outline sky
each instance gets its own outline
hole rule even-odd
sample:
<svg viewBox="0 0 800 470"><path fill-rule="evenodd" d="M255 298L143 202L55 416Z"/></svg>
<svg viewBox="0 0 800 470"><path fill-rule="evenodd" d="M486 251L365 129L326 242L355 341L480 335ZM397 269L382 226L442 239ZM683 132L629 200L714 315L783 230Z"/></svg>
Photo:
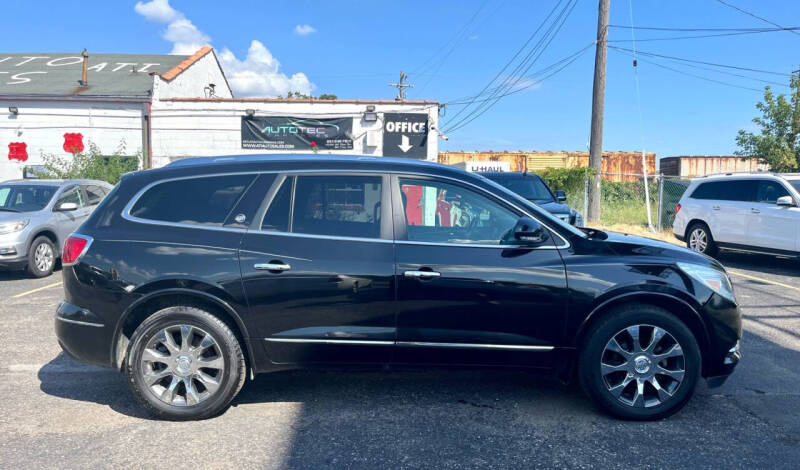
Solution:
<svg viewBox="0 0 800 470"><path fill-rule="evenodd" d="M236 96L273 96L291 91L314 94L331 93L343 99L393 99L397 91L389 86L404 70L409 76L408 98L433 100L445 104L440 125L450 140L439 140L439 150L499 151L536 150L587 150L589 137L598 1L578 0L561 27L525 74L515 68L548 29L547 13L574 0L258 1L151 0L141 1L4 2L4 14L0 16L0 30L4 31L0 52L78 52L85 48L94 53L190 54L207 43L215 47ZM767 81L776 93L788 92L789 73L800 68L800 31L769 31L747 34L659 41L646 39L714 34L722 32L634 30L639 58L636 69L629 53L614 48L633 49L630 26L660 28L775 28L769 23L747 15L716 0L611 0L603 149L656 152L658 156L731 154L736 148L735 137L738 129L757 130L751 122ZM792 0L723 0L785 28L800 26L800 2ZM488 85L490 90L500 83L513 93L497 101L485 101L485 94L468 107L464 105ZM546 79L548 66L586 48L572 63ZM741 68L723 68L642 54L651 53ZM460 128L456 124L480 105L492 105ZM532 35L534 39L508 68L502 69ZM542 22L546 26L533 35Z"/></svg>

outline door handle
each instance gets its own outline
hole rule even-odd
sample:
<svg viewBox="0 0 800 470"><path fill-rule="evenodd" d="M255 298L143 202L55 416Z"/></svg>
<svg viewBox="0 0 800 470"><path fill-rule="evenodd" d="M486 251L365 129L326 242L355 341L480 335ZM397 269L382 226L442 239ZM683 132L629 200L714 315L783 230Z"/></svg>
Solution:
<svg viewBox="0 0 800 470"><path fill-rule="evenodd" d="M715 206L717 205L713 206L712 205L712 209L716 211L720 210L720 206Z"/></svg>
<svg viewBox="0 0 800 470"><path fill-rule="evenodd" d="M755 208L751 208L751 212L756 214L760 213L760 210Z"/></svg>
<svg viewBox="0 0 800 470"><path fill-rule="evenodd" d="M437 278L441 276L440 272L431 271L411 270L409 271L405 271L404 274L405 277L414 278L426 279L433 278Z"/></svg>
<svg viewBox="0 0 800 470"><path fill-rule="evenodd" d="M291 266L288 264L280 262L269 262L267 263L258 263L254 265L254 269L258 270L277 271L281 272L290 270Z"/></svg>

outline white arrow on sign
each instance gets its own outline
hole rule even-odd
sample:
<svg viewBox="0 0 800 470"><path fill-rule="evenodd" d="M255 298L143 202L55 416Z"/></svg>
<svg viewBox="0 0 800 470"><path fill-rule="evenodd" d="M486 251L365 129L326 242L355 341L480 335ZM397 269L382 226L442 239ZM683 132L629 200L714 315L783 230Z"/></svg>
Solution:
<svg viewBox="0 0 800 470"><path fill-rule="evenodd" d="M413 145L410 145L408 136L402 134L401 138L401 142L402 143L397 146L405 153L413 147Z"/></svg>

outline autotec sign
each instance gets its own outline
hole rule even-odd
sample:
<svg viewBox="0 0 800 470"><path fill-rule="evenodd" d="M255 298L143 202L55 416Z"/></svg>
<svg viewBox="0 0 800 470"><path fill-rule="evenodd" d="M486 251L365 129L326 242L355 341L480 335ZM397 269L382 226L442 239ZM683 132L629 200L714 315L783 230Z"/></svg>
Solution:
<svg viewBox="0 0 800 470"><path fill-rule="evenodd" d="M324 119L293 117L250 117L244 116L241 122L242 149L287 150L353 150L352 127L353 118L328 118Z"/></svg>

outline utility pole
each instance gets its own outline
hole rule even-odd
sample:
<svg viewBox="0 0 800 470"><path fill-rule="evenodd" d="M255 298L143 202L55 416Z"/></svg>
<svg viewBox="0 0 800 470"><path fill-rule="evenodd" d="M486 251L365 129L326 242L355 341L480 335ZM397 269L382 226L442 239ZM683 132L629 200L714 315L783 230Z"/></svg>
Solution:
<svg viewBox="0 0 800 470"><path fill-rule="evenodd" d="M409 77L405 73L401 71L400 74L400 78L398 83L390 83L389 86L398 88L398 94L395 100L398 101L405 101L405 88L413 88L414 85L405 83L405 80Z"/></svg>
<svg viewBox="0 0 800 470"><path fill-rule="evenodd" d="M601 205L601 186L603 122L607 48L610 0L599 0L598 22L593 90L592 105L590 147L589 151L590 166L595 170L595 175L591 182L589 193L589 202L587 212L587 219L592 222L596 222L600 219Z"/></svg>

